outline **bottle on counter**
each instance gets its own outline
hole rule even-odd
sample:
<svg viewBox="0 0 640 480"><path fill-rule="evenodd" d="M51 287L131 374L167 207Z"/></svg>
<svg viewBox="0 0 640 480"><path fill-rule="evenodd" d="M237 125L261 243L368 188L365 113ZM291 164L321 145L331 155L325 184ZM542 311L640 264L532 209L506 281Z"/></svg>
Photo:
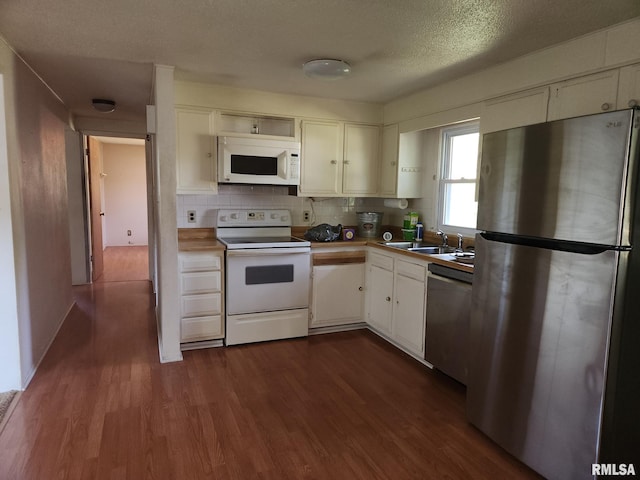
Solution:
<svg viewBox="0 0 640 480"><path fill-rule="evenodd" d="M418 223L416 224L415 237L415 241L422 241L423 237L423 225L422 223Z"/></svg>

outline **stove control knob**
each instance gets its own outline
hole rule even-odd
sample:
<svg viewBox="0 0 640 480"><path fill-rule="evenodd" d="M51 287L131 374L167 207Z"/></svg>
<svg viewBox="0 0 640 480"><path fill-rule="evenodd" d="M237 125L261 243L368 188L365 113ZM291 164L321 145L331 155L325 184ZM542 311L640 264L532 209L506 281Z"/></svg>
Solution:
<svg viewBox="0 0 640 480"><path fill-rule="evenodd" d="M235 220L238 219L238 215L237 213L233 213L230 215L231 219Z"/></svg>
<svg viewBox="0 0 640 480"><path fill-rule="evenodd" d="M271 213L271 219L276 219L278 218L278 214L276 213Z"/></svg>
<svg viewBox="0 0 640 480"><path fill-rule="evenodd" d="M227 217L225 215L221 215L223 216L220 216L219 220L221 221L219 222L225 222L227 221Z"/></svg>
<svg viewBox="0 0 640 480"><path fill-rule="evenodd" d="M281 221L283 222L287 222L288 220L288 216L284 215L281 217Z"/></svg>

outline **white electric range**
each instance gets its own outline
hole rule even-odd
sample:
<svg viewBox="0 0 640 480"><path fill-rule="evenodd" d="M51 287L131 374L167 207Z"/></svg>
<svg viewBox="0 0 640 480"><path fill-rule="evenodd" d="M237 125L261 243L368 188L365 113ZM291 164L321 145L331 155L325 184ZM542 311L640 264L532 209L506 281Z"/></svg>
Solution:
<svg viewBox="0 0 640 480"><path fill-rule="evenodd" d="M308 335L310 268L310 242L291 236L291 215L288 210L262 209L225 209L217 211L216 230L218 239L226 245L226 345L230 345L304 336Z"/></svg>

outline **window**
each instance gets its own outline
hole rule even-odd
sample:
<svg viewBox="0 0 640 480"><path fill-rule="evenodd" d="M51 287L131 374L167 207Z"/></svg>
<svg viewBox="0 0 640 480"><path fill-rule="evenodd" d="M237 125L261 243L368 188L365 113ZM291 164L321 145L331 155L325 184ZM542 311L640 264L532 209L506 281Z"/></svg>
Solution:
<svg viewBox="0 0 640 480"><path fill-rule="evenodd" d="M441 129L441 161L439 189L439 201L438 228L444 231L456 230L456 233L473 234L476 227L477 207L476 194L479 134L479 126L476 122Z"/></svg>

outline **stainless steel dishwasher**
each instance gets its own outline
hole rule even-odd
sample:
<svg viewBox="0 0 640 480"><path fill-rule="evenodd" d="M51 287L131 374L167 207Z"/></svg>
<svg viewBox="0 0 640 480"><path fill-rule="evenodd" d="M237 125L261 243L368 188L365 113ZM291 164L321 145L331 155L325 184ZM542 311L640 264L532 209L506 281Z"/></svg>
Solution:
<svg viewBox="0 0 640 480"><path fill-rule="evenodd" d="M466 385L467 373L467 367L469 323L473 274L437 264L431 263L428 267L426 325L425 359L439 370L458 381Z"/></svg>

